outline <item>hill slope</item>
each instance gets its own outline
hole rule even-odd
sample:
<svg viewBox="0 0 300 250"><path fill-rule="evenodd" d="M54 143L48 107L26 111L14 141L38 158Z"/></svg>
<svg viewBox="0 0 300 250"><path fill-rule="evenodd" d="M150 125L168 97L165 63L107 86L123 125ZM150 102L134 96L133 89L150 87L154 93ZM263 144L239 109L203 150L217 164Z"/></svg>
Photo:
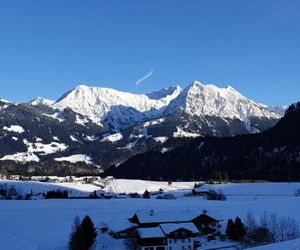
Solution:
<svg viewBox="0 0 300 250"><path fill-rule="evenodd" d="M300 105L298 104L289 108L285 116L272 128L264 132L257 134L220 138L212 137L208 137L192 139L171 139L161 146L151 151L131 158L116 168L112 167L106 173L115 177L132 178L169 179L167 178L188 180L193 179L229 179L263 179L276 181L285 180L300 180Z"/></svg>

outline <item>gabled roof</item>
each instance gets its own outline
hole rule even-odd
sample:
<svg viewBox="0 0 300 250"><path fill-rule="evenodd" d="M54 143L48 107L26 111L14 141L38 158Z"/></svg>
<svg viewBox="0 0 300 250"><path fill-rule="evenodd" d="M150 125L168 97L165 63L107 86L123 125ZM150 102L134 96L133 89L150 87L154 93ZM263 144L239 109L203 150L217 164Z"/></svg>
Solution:
<svg viewBox="0 0 300 250"><path fill-rule="evenodd" d="M179 229L185 229L192 232L193 233L199 233L199 231L193 223L165 223L160 225L161 228L165 234L169 234Z"/></svg>
<svg viewBox="0 0 300 250"><path fill-rule="evenodd" d="M139 223L143 224L148 223L162 223L181 222L189 222L191 221L202 214L205 214L210 217L216 220L221 220L221 216L216 212L209 210L205 210L201 209L203 210L191 210L171 211L173 212L167 211L145 210L141 210L135 213L138 219Z"/></svg>
<svg viewBox="0 0 300 250"><path fill-rule="evenodd" d="M137 226L136 224L132 223L127 219L117 219L110 221L108 224L109 229L113 232L120 232L128 229L133 228Z"/></svg>
<svg viewBox="0 0 300 250"><path fill-rule="evenodd" d="M152 228L138 228L137 231L138 235L139 233L140 238L164 238L166 237L164 233L163 232L160 227L154 227Z"/></svg>

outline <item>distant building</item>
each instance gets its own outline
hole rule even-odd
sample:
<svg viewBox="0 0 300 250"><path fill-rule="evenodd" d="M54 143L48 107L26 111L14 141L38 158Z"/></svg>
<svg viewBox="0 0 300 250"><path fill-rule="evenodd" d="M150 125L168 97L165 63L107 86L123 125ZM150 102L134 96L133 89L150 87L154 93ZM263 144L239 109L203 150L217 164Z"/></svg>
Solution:
<svg viewBox="0 0 300 250"><path fill-rule="evenodd" d="M140 228L136 229L136 242L138 250L190 250L197 249L198 246L200 246L200 242L198 240L200 233L193 223L169 223L165 224L162 224L158 227L144 228Z"/></svg>
<svg viewBox="0 0 300 250"><path fill-rule="evenodd" d="M192 222L202 234L218 233L219 232L221 217L216 211L200 210L190 210L180 211L172 213L168 212L163 212L151 210L149 211L140 211L135 213L129 220L131 222L141 227L156 227L164 223L185 223Z"/></svg>
<svg viewBox="0 0 300 250"><path fill-rule="evenodd" d="M157 227L153 228L140 228L136 229L135 235L136 237L136 241L137 249L140 250L166 250L167 244L167 238L163 231L162 231L160 227Z"/></svg>
<svg viewBox="0 0 300 250"><path fill-rule="evenodd" d="M200 246L199 235L218 234L219 232L221 218L217 212L202 210L191 210L179 211L171 213L168 211L157 211L151 210L149 211L138 211L127 220L121 221L120 220L110 223L108 230L114 238L133 238L139 250L192 250L196 249Z"/></svg>

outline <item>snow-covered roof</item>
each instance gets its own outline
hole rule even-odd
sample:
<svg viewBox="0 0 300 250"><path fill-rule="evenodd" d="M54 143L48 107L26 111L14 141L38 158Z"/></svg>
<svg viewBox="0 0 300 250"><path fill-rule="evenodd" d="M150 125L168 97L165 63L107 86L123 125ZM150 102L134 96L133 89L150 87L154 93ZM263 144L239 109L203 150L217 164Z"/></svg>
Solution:
<svg viewBox="0 0 300 250"><path fill-rule="evenodd" d="M141 211L136 212L136 214L138 218L140 223L158 223L177 222L189 222L191 221L202 214L205 214L211 217L216 220L221 220L221 217L217 211L207 210L203 209L201 210L190 210L172 211L170 214L170 211L141 210Z"/></svg>
<svg viewBox="0 0 300 250"><path fill-rule="evenodd" d="M160 225L161 228L165 234L169 234L181 228L186 229L192 232L193 233L199 233L199 231L193 223L165 223Z"/></svg>
<svg viewBox="0 0 300 250"><path fill-rule="evenodd" d="M109 229L114 232L118 232L137 226L136 224L132 223L127 219L117 219L110 221L108 224Z"/></svg>
<svg viewBox="0 0 300 250"><path fill-rule="evenodd" d="M137 231L140 237L143 238L164 238L166 237L160 227L156 227L154 228L141 228L137 229Z"/></svg>

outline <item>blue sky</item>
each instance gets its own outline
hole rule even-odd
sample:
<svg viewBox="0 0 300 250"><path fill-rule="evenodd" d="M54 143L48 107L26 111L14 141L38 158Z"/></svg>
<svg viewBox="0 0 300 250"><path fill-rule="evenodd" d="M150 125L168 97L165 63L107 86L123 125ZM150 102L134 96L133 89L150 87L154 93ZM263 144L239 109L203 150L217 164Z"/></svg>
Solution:
<svg viewBox="0 0 300 250"><path fill-rule="evenodd" d="M65 0L40 1L36 0L0 1L0 97L18 102L27 101L37 96L55 99L78 84L110 87L137 93L148 92L164 87L177 84L184 86L197 79L205 83L213 83L220 87L231 85L245 95L257 101L271 105L278 104L288 104L300 99L300 17L299 13L300 1L280 0L244 0L193 0L186 1L170 0L127 0L111 1L91 0L87 1ZM137 85L136 82L146 75L150 76Z"/></svg>

